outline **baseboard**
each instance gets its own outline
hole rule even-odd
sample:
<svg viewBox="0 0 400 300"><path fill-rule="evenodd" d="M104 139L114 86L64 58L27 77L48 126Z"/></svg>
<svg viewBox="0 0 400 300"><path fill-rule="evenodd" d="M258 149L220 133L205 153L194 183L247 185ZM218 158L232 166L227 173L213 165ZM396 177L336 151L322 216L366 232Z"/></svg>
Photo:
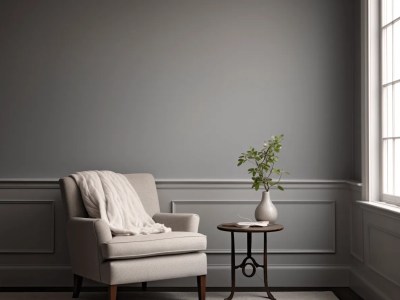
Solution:
<svg viewBox="0 0 400 300"><path fill-rule="evenodd" d="M374 284L368 280L358 272L354 270L350 270L350 288L352 289L365 300L393 300L393 299L387 296L386 296L384 292L378 288L376 284Z"/></svg>
<svg viewBox="0 0 400 300"><path fill-rule="evenodd" d="M0 286L3 287L58 287L73 286L73 281L72 274L70 266L0 266Z"/></svg>
<svg viewBox="0 0 400 300"><path fill-rule="evenodd" d="M273 265L268 268L269 284L272 287L349 287L349 270L348 266L289 266ZM6 267L2 266L0 269L0 286L5 287L68 287L72 286L72 273L70 266L50 266L52 267L38 266L29 267L23 266L14 266ZM230 287L230 267L227 265L212 265L208 267L207 284L210 287ZM191 277L153 282L149 282L149 287L192 287L196 286L196 279ZM263 275L261 270L259 269L254 277L250 278L244 277L240 270L236 270L236 282L238 287L263 287ZM85 279L84 286L98 286L100 285Z"/></svg>
<svg viewBox="0 0 400 300"><path fill-rule="evenodd" d="M349 270L348 266L327 266L323 265L319 266L301 265L281 266L283 265L272 265L268 267L268 274L269 286L274 287L324 287L328 286L333 287L349 287ZM209 266L208 271L208 282L210 282L210 286L230 286L230 267L223 265L221 266ZM237 286L252 287L263 286L263 274L261 270L258 270L255 276L251 278L245 278L240 270L236 270L236 278Z"/></svg>

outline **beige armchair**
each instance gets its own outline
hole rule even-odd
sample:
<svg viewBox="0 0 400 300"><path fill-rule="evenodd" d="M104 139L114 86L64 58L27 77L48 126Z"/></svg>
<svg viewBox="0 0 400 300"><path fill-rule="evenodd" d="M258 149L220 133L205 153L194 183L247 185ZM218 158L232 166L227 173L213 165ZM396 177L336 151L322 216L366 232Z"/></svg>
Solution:
<svg viewBox="0 0 400 300"><path fill-rule="evenodd" d="M60 184L62 196L67 205L68 218L67 229L67 236L74 280L73 298L78 298L83 278L86 278L109 285L109 300L117 299L117 286L122 284L137 283L141 282L144 290L148 281L160 280L192 276L197 276L199 300L205 299L207 265L206 250L206 236L197 233L199 222L199 216L194 214L180 214L160 213L160 209L156 187L153 176L149 174L127 174L126 176L137 192L147 212L156 221L172 228L172 232L159 234L128 236L113 236L108 226L103 220L89 218L83 204L79 188L71 177L60 178Z"/></svg>

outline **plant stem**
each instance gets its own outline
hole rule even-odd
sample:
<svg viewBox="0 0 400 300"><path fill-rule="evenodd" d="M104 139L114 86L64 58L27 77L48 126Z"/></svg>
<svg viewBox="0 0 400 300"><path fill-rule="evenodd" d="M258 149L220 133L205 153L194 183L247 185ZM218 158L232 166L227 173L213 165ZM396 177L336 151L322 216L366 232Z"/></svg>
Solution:
<svg viewBox="0 0 400 300"><path fill-rule="evenodd" d="M263 171L262 168L260 172L260 168L258 163L255 159L255 161L258 171L258 175L262 177L262 178L264 177L263 175ZM266 191L269 191L269 186L267 182L267 186L264 181L263 179L262 182L262 183Z"/></svg>
<svg viewBox="0 0 400 300"><path fill-rule="evenodd" d="M270 171L267 177L268 179L271 175L274 167L275 162L273 162L271 167L270 170Z"/></svg>
<svg viewBox="0 0 400 300"><path fill-rule="evenodd" d="M266 155L265 155L263 159L263 163L265 163L268 156L269 155ZM267 152L269 152L271 147L273 146L271 145L269 145L266 151L267 154L269 153Z"/></svg>

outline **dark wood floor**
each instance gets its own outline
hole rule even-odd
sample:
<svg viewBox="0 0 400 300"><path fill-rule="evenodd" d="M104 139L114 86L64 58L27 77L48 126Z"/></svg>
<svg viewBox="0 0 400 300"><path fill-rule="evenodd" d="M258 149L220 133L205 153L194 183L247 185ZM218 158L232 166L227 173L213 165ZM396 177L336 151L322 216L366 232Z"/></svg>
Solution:
<svg viewBox="0 0 400 300"><path fill-rule="evenodd" d="M280 292L297 291L331 291L341 300L364 300L362 298L349 288L345 287L340 287L312 288L294 287L290 288L286 287L278 288L276 287L271 289L272 292L276 291ZM14 287L10 288L0 287L0 292L59 292L72 291L72 288L62 287L57 288L51 287L42 287L16 288ZM150 291L172 291L181 292L192 291L196 291L196 288L151 288L151 287L147 289ZM86 291L89 292L103 291L106 292L106 288L100 287L83 287L82 292ZM263 291L263 288L243 287L238 287L235 291ZM140 291L140 288L128 287L121 287L119 291ZM209 287L206 291L229 291L229 288L221 288Z"/></svg>
<svg viewBox="0 0 400 300"><path fill-rule="evenodd" d="M362 298L351 289L347 287L335 287L313 288L309 288L297 287L290 288L286 287L278 288L274 287L276 288L271 288L271 292L278 291L276 292L298 291L331 291L341 300L363 300L363 298ZM242 288L238 287L236 291L263 291L263 289L261 288ZM209 288L206 290L211 291L219 291L224 290L228 291L230 289L222 288Z"/></svg>
<svg viewBox="0 0 400 300"><path fill-rule="evenodd" d="M363 298L362 298L351 289L346 287L337 287L333 288L328 287L326 288L289 288L291 289L285 288L279 288L273 289L271 290L282 291L331 291L341 300L363 300Z"/></svg>

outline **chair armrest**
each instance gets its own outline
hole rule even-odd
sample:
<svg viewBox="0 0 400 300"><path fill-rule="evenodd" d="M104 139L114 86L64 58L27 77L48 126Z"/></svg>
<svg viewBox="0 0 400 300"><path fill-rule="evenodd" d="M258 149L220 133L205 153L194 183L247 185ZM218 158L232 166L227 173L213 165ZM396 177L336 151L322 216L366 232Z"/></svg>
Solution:
<svg viewBox="0 0 400 300"><path fill-rule="evenodd" d="M111 231L107 223L101 219L81 218L71 218L67 224L67 237L73 273L95 280L100 281L100 265L103 260L100 247L101 244L112 239Z"/></svg>
<svg viewBox="0 0 400 300"><path fill-rule="evenodd" d="M183 213L158 213L153 216L154 221L158 223L164 224L165 226L170 227L174 231L199 232L198 230L200 218L197 214Z"/></svg>

